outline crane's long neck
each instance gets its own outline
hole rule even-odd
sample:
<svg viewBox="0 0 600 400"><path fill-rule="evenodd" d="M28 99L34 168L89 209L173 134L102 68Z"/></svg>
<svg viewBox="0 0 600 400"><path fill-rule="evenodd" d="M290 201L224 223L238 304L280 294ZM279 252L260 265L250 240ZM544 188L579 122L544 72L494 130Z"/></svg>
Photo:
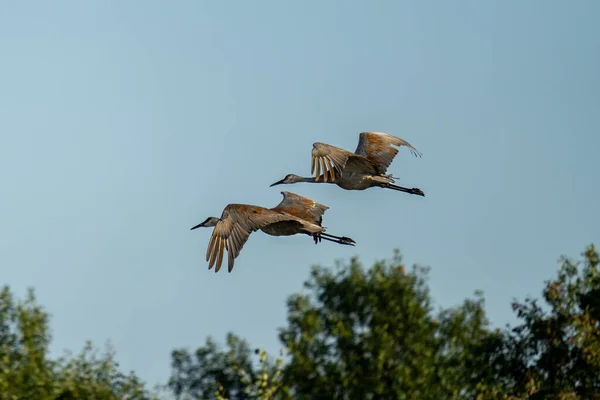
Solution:
<svg viewBox="0 0 600 400"><path fill-rule="evenodd" d="M299 182L312 183L317 183L315 179L315 177L301 177L299 180Z"/></svg>
<svg viewBox="0 0 600 400"><path fill-rule="evenodd" d="M330 181L332 180L328 178L327 182L324 182L324 178L322 174L319 178L318 182L315 177L300 177L300 180L299 178L298 182L315 183L334 183Z"/></svg>

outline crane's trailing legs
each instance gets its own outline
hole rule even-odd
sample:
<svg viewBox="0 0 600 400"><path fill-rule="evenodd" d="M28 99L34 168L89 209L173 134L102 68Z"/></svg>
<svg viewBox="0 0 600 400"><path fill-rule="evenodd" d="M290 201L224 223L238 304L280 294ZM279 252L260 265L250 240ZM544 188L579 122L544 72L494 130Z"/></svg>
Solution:
<svg viewBox="0 0 600 400"><path fill-rule="evenodd" d="M321 232L313 235L314 241L315 239L315 244L316 244L322 240L322 239L340 244L354 246L356 242L352 239L347 237L340 237Z"/></svg>
<svg viewBox="0 0 600 400"><path fill-rule="evenodd" d="M424 193L421 189L417 188L407 188L391 184L384 184L386 185L382 185L382 187L404 192L425 197Z"/></svg>

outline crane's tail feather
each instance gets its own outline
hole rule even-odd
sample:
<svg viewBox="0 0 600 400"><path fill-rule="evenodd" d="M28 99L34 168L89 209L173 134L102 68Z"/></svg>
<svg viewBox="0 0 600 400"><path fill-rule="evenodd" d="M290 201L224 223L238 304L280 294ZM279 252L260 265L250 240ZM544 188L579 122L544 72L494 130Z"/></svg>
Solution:
<svg viewBox="0 0 600 400"><path fill-rule="evenodd" d="M398 177L393 176L393 174L386 174L388 175L383 175L384 177L389 179L391 181L388 183L395 183L395 180L400 180L400 178Z"/></svg>

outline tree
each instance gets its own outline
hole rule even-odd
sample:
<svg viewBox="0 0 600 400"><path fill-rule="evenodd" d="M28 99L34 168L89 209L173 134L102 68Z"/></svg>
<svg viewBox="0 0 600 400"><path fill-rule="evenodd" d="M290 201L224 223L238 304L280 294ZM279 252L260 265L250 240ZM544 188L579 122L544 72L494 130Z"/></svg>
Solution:
<svg viewBox="0 0 600 400"><path fill-rule="evenodd" d="M479 362L472 352L489 336L483 301L480 293L457 308L434 312L426 282L427 268L415 267L407 273L398 252L391 262L378 262L367 271L354 259L335 273L323 268L314 268L311 279L304 285L313 293L304 296L296 295L291 297L288 303L288 327L281 331L280 338L290 352L291 360L285 369L285 381L293 390L297 398L313 398L318 395L333 399L374 399L378 398L411 399L459 399L471 397L475 391L468 366Z"/></svg>
<svg viewBox="0 0 600 400"><path fill-rule="evenodd" d="M257 349L253 352L259 356L260 365L258 369L252 361L252 351L247 342L230 332L226 339L227 350L221 350L212 338L207 338L205 346L198 348L193 355L187 349L179 349L172 352L172 375L169 381L168 386L177 398L183 400L193 399L242 400L256 399L265 400L286 398L286 389L281 387L281 358L271 362L265 352Z"/></svg>
<svg viewBox="0 0 600 400"><path fill-rule="evenodd" d="M0 399L72 400L81 399L116 400L144 400L152 398L144 388L143 384L133 372L127 375L120 372L114 358L114 351L109 347L106 353L98 358L92 344L88 342L82 352L76 357L66 356L58 360L49 360L48 355L48 347L51 339L48 326L49 316L36 302L34 291L30 289L25 301L16 301L7 286L0 291Z"/></svg>
<svg viewBox="0 0 600 400"><path fill-rule="evenodd" d="M561 266L555 279L547 281L543 293L543 305L536 299L528 298L523 302L513 301L513 307L521 323L514 327L507 327L501 338L486 349L489 362L488 371L493 371L495 383L494 392L507 394L507 398L522 399L526 398L537 399L555 398L560 399L600 399L600 281L599 256L594 246L590 245L582 255L584 260L577 262L565 257L561 257Z"/></svg>
<svg viewBox="0 0 600 400"><path fill-rule="evenodd" d="M600 398L600 258L594 246L589 246L578 263L563 256L557 277L546 282L542 301L530 298L511 304L520 322L514 326L491 330L485 316L483 295L479 292L458 307L434 311L426 282L427 268L414 267L407 272L398 254L389 262L378 262L366 271L355 258L347 265L338 266L337 270L315 267L305 286L310 292L305 295L294 294L288 300L288 323L279 335L288 357L280 378L256 381L265 370L273 376L274 367L263 354L260 372L251 362L249 346L239 337L229 343L229 352L222 351L211 342L197 351L203 357L187 358L186 370L202 371L202 380L191 374L178 374L182 366L175 365L171 383L186 388L181 392L195 398L243 400L254 398L293 399L451 399L506 400L547 399L578 400ZM245 343L237 353L230 351L235 343ZM263 388L261 394L256 391L257 386ZM224 388L218 394L219 383Z"/></svg>
<svg viewBox="0 0 600 400"><path fill-rule="evenodd" d="M483 299L480 294L457 308L434 313L425 278L428 269L416 267L407 273L397 252L392 262L379 262L367 271L354 258L347 266L339 266L336 272L320 267L313 268L311 277L304 285L312 292L308 295L292 295L288 301L288 326L280 331L280 339L290 360L283 368L282 381L277 383L271 399L296 398L363 399L376 398L463 399L476 391L468 365L482 364L471 350L479 347L489 334L483 308ZM180 350L173 354L173 372L170 384L179 399L218 398L215 393L219 383L223 386L225 397L238 400L254 398L244 391L245 384L234 368L239 365L253 379L260 375L249 360L250 351L247 344L239 348L240 338L232 342L229 335L229 351L222 351L211 341L196 351L195 359Z"/></svg>

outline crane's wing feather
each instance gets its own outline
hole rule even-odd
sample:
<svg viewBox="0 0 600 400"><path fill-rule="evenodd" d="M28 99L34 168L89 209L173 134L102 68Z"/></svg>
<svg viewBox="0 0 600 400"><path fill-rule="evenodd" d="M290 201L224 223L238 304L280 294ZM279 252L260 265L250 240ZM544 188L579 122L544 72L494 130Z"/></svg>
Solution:
<svg viewBox="0 0 600 400"><path fill-rule="evenodd" d="M321 170L323 170L323 181L328 182L328 174L331 182L334 182L336 175L341 175L349 160L362 172L371 173L375 172L375 168L370 164L369 160L362 156L337 147L322 143L318 142L313 144L311 169L311 173L315 173L316 180L318 180L321 174Z"/></svg>
<svg viewBox="0 0 600 400"><path fill-rule="evenodd" d="M397 154L399 150L392 146L406 146L416 156L423 156L418 150L409 143L402 139L382 132L361 132L359 142L355 154L360 155L368 159L375 167L379 174L385 174L389 166Z"/></svg>
<svg viewBox="0 0 600 400"><path fill-rule="evenodd" d="M313 200L294 193L284 191L280 193L284 196L284 199L275 207L271 209L273 210L286 213L310 222L317 225L321 226L322 222L322 216L329 207L322 204L318 203Z"/></svg>
<svg viewBox="0 0 600 400"><path fill-rule="evenodd" d="M209 271L215 265L215 272L219 271L223 261L224 251L227 250L228 254L228 269L230 273L234 267L234 262L251 233L263 227L276 222L288 220L292 217L261 207L241 204L230 204L224 210L220 220L215 227L211 236L207 250L206 259L209 263Z"/></svg>

